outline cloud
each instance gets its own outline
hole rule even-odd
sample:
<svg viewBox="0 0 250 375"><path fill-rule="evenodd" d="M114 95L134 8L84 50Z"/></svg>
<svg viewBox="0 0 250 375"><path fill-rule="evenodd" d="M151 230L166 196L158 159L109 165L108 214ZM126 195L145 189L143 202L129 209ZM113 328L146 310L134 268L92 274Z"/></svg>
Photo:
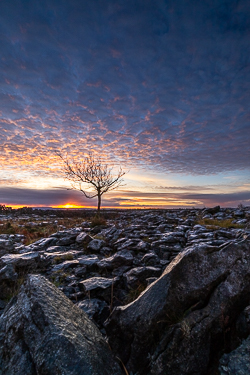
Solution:
<svg viewBox="0 0 250 375"><path fill-rule="evenodd" d="M1 155L4 165L19 164L20 157L36 170L46 169L47 162L38 164L37 155L53 161L53 148L62 148L70 152L80 152L92 149L104 154L112 160L117 159L128 165L141 165L164 172L199 174L208 174L240 169L250 169L249 85L250 75L249 63L250 11L247 0L233 1L226 0L223 4L179 0L171 3L159 0L151 4L142 0L81 2L74 0L68 3L56 0L44 1L42 7L38 2L26 3L4 0L1 5L1 34L0 45L3 57L0 61L1 81L0 127Z"/></svg>
<svg viewBox="0 0 250 375"><path fill-rule="evenodd" d="M165 190L182 191L188 191L188 192L192 191L196 191L201 192L199 191L215 190L216 188L217 187L207 186L196 186L189 185L185 186L156 186L155 189Z"/></svg>
<svg viewBox="0 0 250 375"><path fill-rule="evenodd" d="M143 193L139 191L118 191L103 195L102 204L103 207L125 208L140 207L160 207L164 208L177 207L190 207L194 206L199 207L220 205L223 207L235 207L240 203L250 206L250 191L244 191L229 193L228 194L218 193L205 194L197 193L192 194L188 193ZM52 189L46 189L42 190L6 187L2 186L0 189L0 203L9 206L13 205L24 206L62 206L68 204L72 204L77 206L96 207L97 202L96 199L86 199L83 194L77 191L58 188Z"/></svg>
<svg viewBox="0 0 250 375"><path fill-rule="evenodd" d="M69 203L74 204L85 205L89 205L90 202L84 197L82 193L76 191L63 189L52 189L42 190L17 188L7 187L0 187L0 202L6 205L41 206L58 206L63 205Z"/></svg>

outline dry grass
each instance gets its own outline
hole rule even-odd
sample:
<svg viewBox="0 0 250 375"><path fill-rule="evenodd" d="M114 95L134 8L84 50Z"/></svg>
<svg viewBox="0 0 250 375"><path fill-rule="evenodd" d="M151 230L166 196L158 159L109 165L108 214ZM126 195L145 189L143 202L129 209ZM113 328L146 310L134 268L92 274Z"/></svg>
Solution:
<svg viewBox="0 0 250 375"><path fill-rule="evenodd" d="M3 300L7 303L14 297L17 296L20 290L20 289L24 282L26 277L24 276L26 275L19 275L19 276L15 283L11 286L6 288L5 293Z"/></svg>
<svg viewBox="0 0 250 375"><path fill-rule="evenodd" d="M53 263L58 264L64 262L62 261L73 260L74 258L73 254L62 254L61 256L59 255L55 257L54 256Z"/></svg>
<svg viewBox="0 0 250 375"><path fill-rule="evenodd" d="M95 216L91 219L91 227L101 226L102 225L106 225L107 223L105 219L103 219L105 218L99 215L97 215Z"/></svg>
<svg viewBox="0 0 250 375"><path fill-rule="evenodd" d="M59 271L56 271L52 274L49 276L49 280L57 287L61 286L65 281L65 280L69 275L70 277L70 273L66 272L62 270L57 270Z"/></svg>
<svg viewBox="0 0 250 375"><path fill-rule="evenodd" d="M27 223L27 220L20 219L16 218L11 220L6 221L0 220L0 234L19 234L24 235L24 244L27 245L36 241L42 238L45 238L58 231L64 229L69 229L73 227L78 226L82 223L83 219L82 218L76 219L78 218L69 218L57 219L56 222L52 221L38 220L32 221L32 217Z"/></svg>
<svg viewBox="0 0 250 375"><path fill-rule="evenodd" d="M195 223L197 224L205 226L209 229L213 229L224 228L224 229L237 228L237 229L244 228L244 226L245 225L232 223L233 219L218 220L216 219L210 219L206 218L208 219L200 219Z"/></svg>

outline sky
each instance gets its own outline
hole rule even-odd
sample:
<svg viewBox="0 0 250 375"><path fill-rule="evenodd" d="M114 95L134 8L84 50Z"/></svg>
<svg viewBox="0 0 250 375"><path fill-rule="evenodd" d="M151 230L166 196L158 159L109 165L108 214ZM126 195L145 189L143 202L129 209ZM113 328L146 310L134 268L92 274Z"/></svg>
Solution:
<svg viewBox="0 0 250 375"><path fill-rule="evenodd" d="M207 207L217 205L231 208L241 204L250 205L250 2L245 0L49 0L0 0L0 203L8 206L95 207L96 199L88 200L80 191L70 190L70 183L64 177L58 151L72 160L79 160L91 152L112 167L115 176L119 165L125 170L124 186L103 195L102 207L139 208Z"/></svg>

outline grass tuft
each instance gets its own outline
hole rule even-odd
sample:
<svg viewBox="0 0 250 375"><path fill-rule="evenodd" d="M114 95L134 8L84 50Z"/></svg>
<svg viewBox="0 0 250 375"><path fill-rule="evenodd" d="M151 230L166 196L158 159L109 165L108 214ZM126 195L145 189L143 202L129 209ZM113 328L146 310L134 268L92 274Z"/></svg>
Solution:
<svg viewBox="0 0 250 375"><path fill-rule="evenodd" d="M4 300L7 304L13 297L17 296L20 290L20 289L24 282L26 278L25 276L19 276L19 277L16 281L13 286L7 288L5 293L3 301Z"/></svg>
<svg viewBox="0 0 250 375"><path fill-rule="evenodd" d="M73 260L74 258L73 254L61 254L63 255L59 255L55 257L54 256L53 263L57 264L67 260Z"/></svg>
<svg viewBox="0 0 250 375"><path fill-rule="evenodd" d="M91 224L90 224L92 228L98 226L105 225L107 224L106 220L101 216L98 215L94 216L91 220Z"/></svg>
<svg viewBox="0 0 250 375"><path fill-rule="evenodd" d="M63 270L60 270L56 271L52 274L49 276L49 280L57 287L61 286L65 281L65 280L69 275L70 277L70 273L64 272Z"/></svg>
<svg viewBox="0 0 250 375"><path fill-rule="evenodd" d="M233 219L223 219L225 220L210 219L206 218L208 219L200 219L195 223L201 225L208 227L208 229L212 229L223 228L227 229L234 228L238 229L243 228L244 228L244 225L240 224L232 223Z"/></svg>
<svg viewBox="0 0 250 375"><path fill-rule="evenodd" d="M144 284L140 283L139 284L136 289L131 289L128 293L125 299L125 303L128 304L132 302L137 299L140 294L146 289L146 286Z"/></svg>

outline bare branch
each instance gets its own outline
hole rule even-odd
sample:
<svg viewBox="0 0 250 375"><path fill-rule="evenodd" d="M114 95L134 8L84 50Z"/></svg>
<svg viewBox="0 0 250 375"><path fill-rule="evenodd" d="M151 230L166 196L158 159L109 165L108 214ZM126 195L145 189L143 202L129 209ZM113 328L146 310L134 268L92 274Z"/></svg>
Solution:
<svg viewBox="0 0 250 375"><path fill-rule="evenodd" d="M113 177L112 172L113 168L107 165L102 163L101 159L97 158L91 153L83 160L79 161L69 161L68 157L64 157L60 152L56 152L56 154L63 162L63 172L65 176L71 183L73 189L81 191L85 197L90 199L98 196L98 211L99 213L101 202L101 198L103 194L109 191L116 189L121 186L123 181L122 177L127 173L120 168L117 175ZM93 194L87 190L90 189L93 191ZM86 189L82 187L82 184L85 185Z"/></svg>

